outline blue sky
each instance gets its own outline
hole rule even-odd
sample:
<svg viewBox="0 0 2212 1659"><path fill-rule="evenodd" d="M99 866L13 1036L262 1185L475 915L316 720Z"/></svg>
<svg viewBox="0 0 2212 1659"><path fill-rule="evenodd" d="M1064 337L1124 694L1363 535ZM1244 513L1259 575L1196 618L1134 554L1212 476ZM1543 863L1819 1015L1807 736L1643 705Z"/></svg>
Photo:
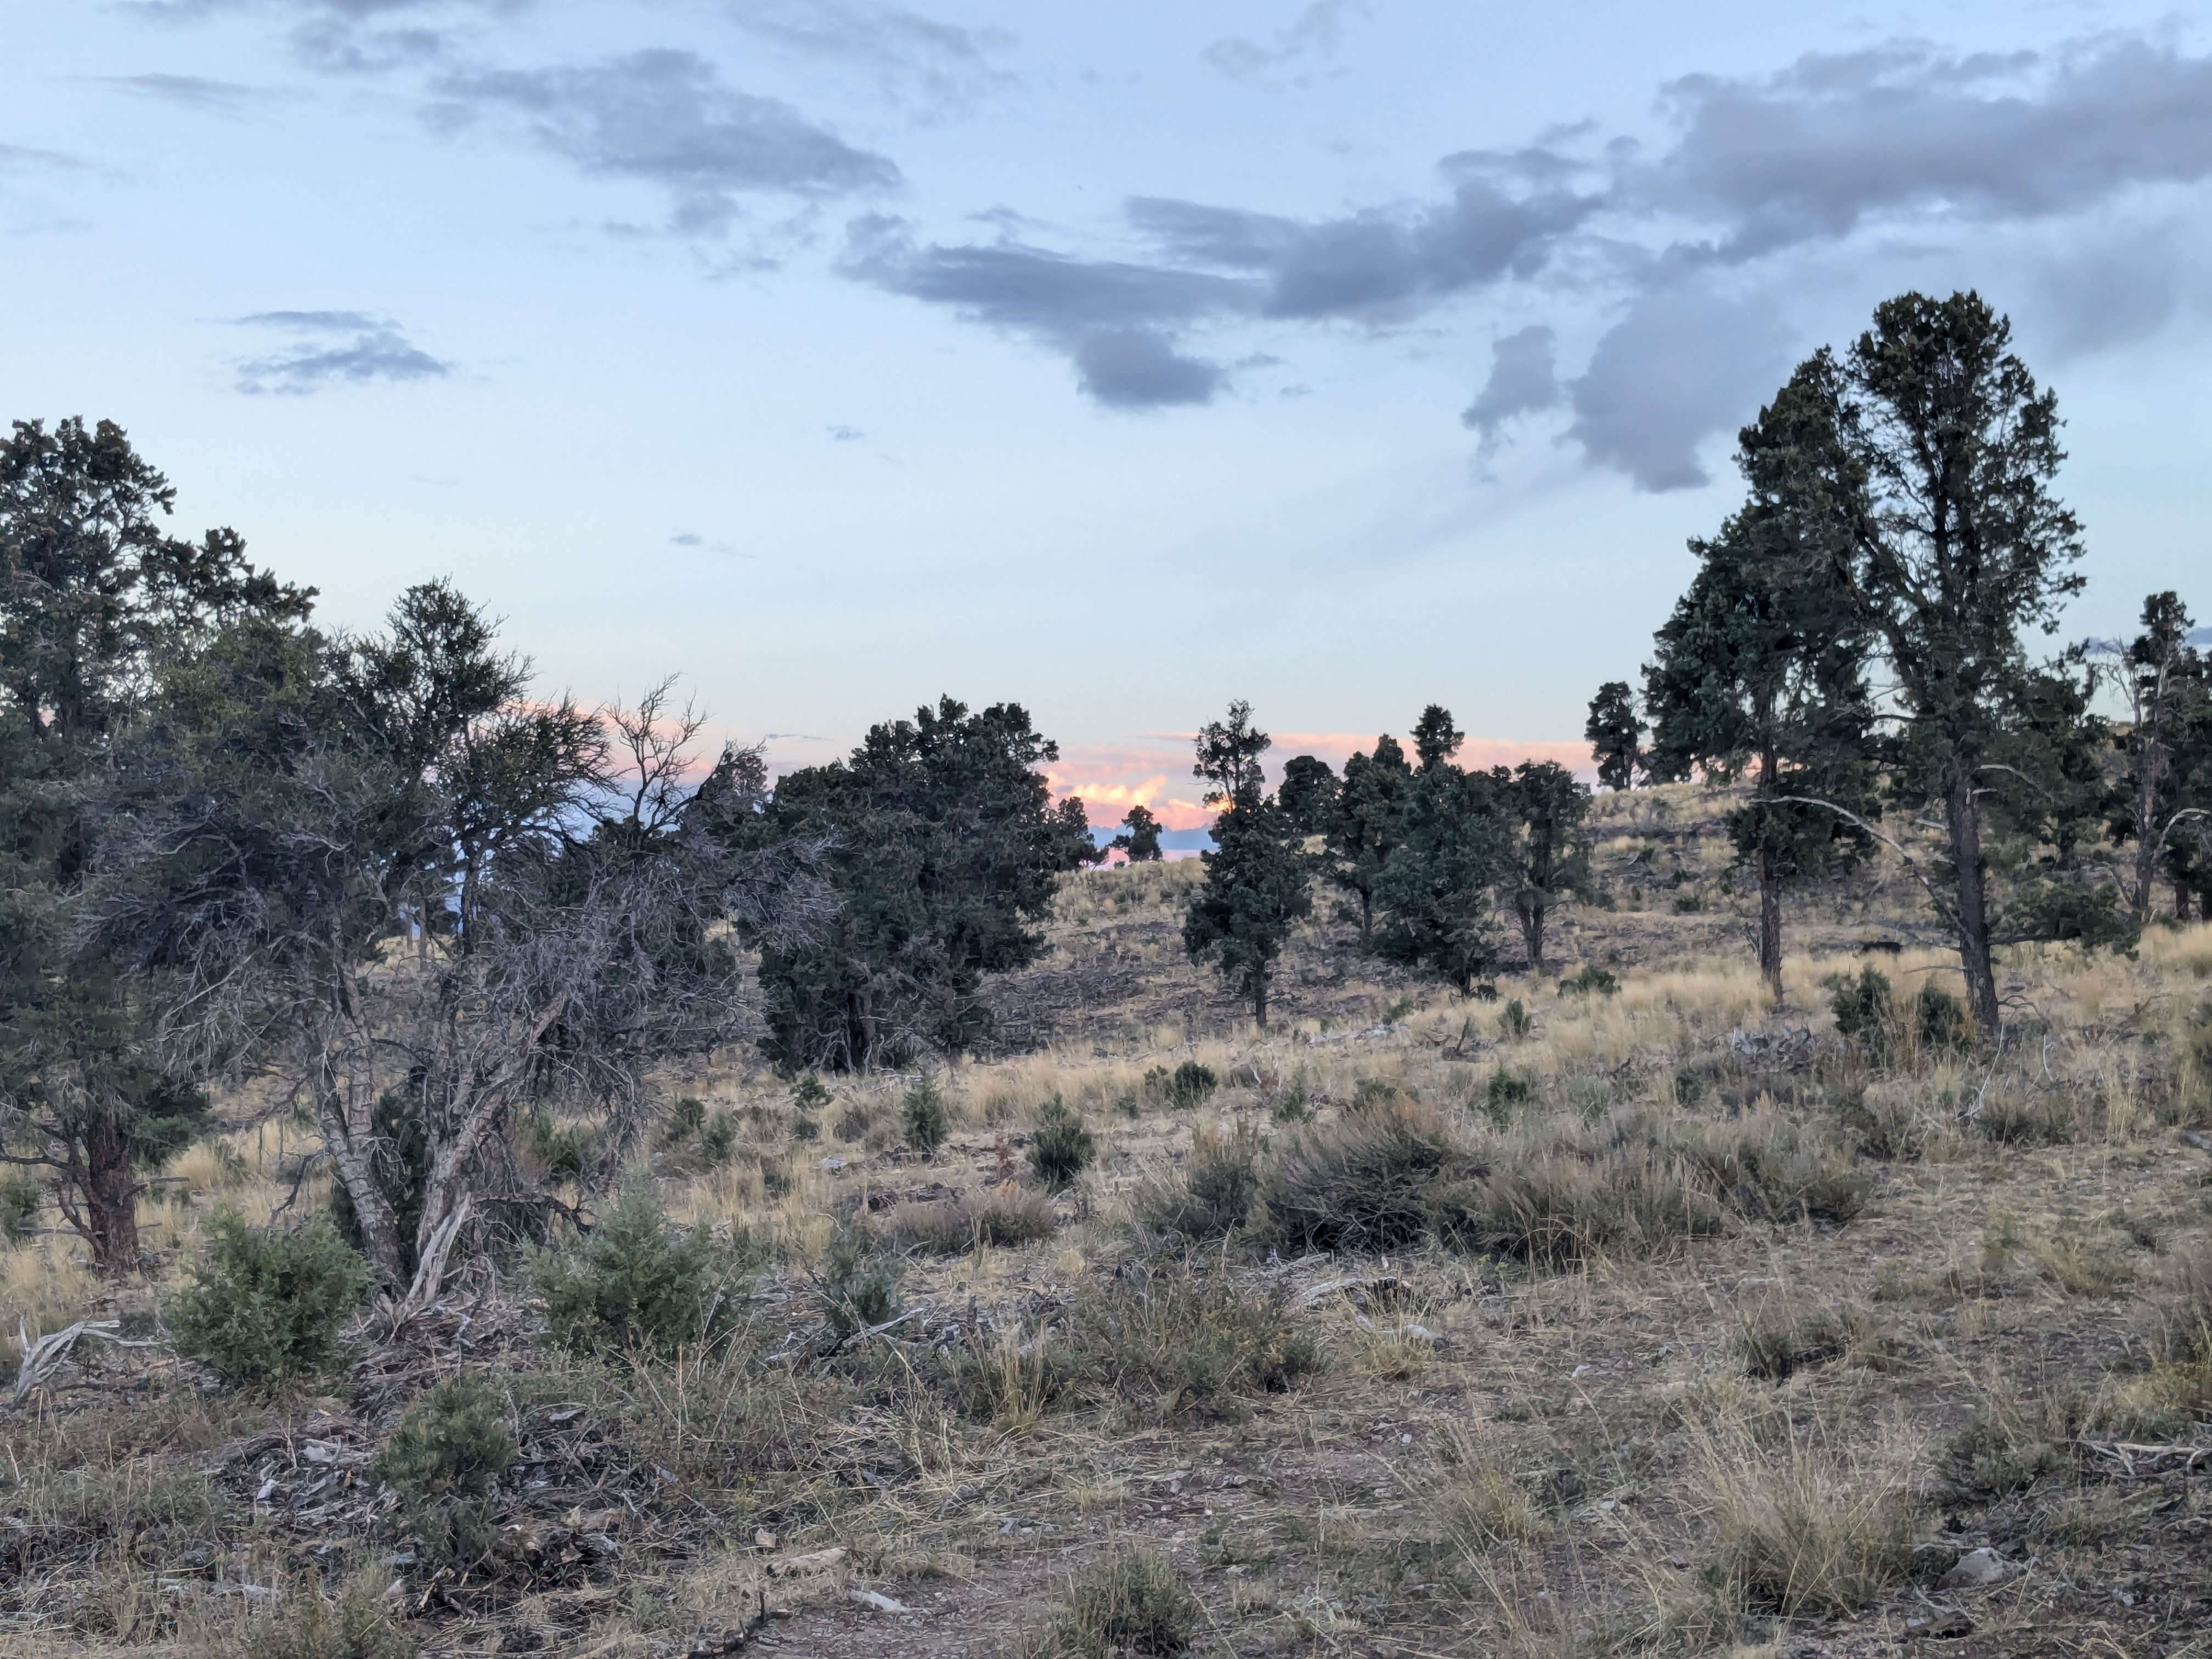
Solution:
<svg viewBox="0 0 2212 1659"><path fill-rule="evenodd" d="M1069 750L1066 775L1164 803L1187 795L1175 738L1243 695L1271 727L1329 751L1441 701L1498 749L1575 740L1595 684L1632 673L1688 571L1684 544L1732 504L1729 437L1805 349L1851 333L1887 293L1977 285L2014 317L2022 354L2060 396L2073 456L2061 484L2090 529L2081 630L2116 631L2153 586L2201 586L2212 484L2212 40L2192 15L2121 4L1835 9L1721 3L1490 8L1403 3L895 6L854 0L210 0L35 6L17 0L0 70L0 356L9 416L113 417L178 482L185 526L229 522L341 623L366 625L406 582L448 574L499 612L551 682L599 697L682 673L724 730L802 763L937 694L1024 702Z"/></svg>

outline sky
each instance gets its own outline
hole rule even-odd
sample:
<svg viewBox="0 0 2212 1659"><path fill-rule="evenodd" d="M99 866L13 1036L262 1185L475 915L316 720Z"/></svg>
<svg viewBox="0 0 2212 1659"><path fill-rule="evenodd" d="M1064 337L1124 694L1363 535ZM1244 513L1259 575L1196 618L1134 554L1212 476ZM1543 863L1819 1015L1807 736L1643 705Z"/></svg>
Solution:
<svg viewBox="0 0 2212 1659"><path fill-rule="evenodd" d="M678 674L722 735L766 744L775 769L822 761L924 701L1020 702L1063 750L1054 777L1106 823L1138 799L1184 829L1201 823L1185 734L1241 696L1288 754L1341 757L1440 701L1470 733L1466 759L1588 758L1581 726L1597 684L1634 676L1692 565L1684 546L1735 504L1732 436L1808 350L1851 338L1887 295L1975 286L2014 320L2017 346L2069 420L2062 492L2088 526L2087 586L2069 631L2117 634L2154 587L2212 611L2212 32L2203 12L2118 3L1778 7L1723 0L1504 8L1388 0L1060 5L847 0L0 0L0 416L113 418L178 485L179 529L230 524L283 575L318 586L326 622L368 629L405 585L447 576L498 615L550 686L611 698Z"/></svg>

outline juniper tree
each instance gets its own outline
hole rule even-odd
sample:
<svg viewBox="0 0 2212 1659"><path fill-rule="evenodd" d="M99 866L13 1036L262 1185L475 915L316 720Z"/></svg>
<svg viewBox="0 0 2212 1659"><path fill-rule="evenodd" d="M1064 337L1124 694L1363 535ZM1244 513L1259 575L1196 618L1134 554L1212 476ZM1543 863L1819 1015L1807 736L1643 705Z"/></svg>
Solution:
<svg viewBox="0 0 2212 1659"><path fill-rule="evenodd" d="M1108 845L1124 853L1130 864L1163 860L1160 836L1163 825L1143 804L1133 805L1122 823L1121 832Z"/></svg>
<svg viewBox="0 0 2212 1659"><path fill-rule="evenodd" d="M173 507L173 488L112 423L67 421L17 422L0 448L0 1124L7 1160L46 1171L64 1218L82 1235L104 1272L136 1267L140 1255L135 1210L146 1174L197 1132L207 1103L202 1091L167 1065L153 1042L146 986L127 962L83 940L85 893L103 874L98 783L140 726L158 676L213 632L243 617L304 616L313 597L252 567L234 532L212 529L195 544L169 535L160 522Z"/></svg>
<svg viewBox="0 0 2212 1659"><path fill-rule="evenodd" d="M1449 763L1464 741L1464 733L1456 726L1449 710L1434 703L1426 706L1416 724L1413 733L1419 770L1425 774Z"/></svg>
<svg viewBox="0 0 2212 1659"><path fill-rule="evenodd" d="M1283 778L1277 793L1279 805L1298 834L1308 836L1327 834L1339 799L1339 781L1327 763L1310 754L1294 757L1285 764Z"/></svg>
<svg viewBox="0 0 2212 1659"><path fill-rule="evenodd" d="M1691 541L1699 568L1667 623L1656 632L1655 660L1644 669L1646 707L1653 716L1652 769L1678 777L1695 767L1718 781L1751 775L1753 794L1726 819L1739 860L1753 871L1759 895L1759 964L1776 1003L1783 1000L1782 895L1785 886L1861 854L1869 839L1856 819L1872 810L1866 629L1842 578L1841 544L1832 516L1800 512L1792 499L1757 489L1715 537ZM1802 423L1822 418L1787 388L1740 437L1739 465L1756 480L1771 454L1800 441ZM1834 802L1843 811L1808 803L1814 799Z"/></svg>
<svg viewBox="0 0 2212 1659"><path fill-rule="evenodd" d="M1265 1028L1273 969L1295 922L1310 912L1310 865L1300 844L1302 839L1275 799L1263 791L1257 759L1270 740L1250 726L1249 703L1232 703L1228 723L1214 722L1199 735L1196 774L1215 782L1221 810L1212 830L1215 848L1201 854L1206 876L1187 913L1182 936L1188 955L1195 962L1209 963L1251 1007L1256 1024ZM1221 741L1224 731L1237 734L1233 745Z"/></svg>
<svg viewBox="0 0 2212 1659"><path fill-rule="evenodd" d="M1402 838L1404 816L1413 775L1401 748L1389 734L1382 734L1370 754L1355 753L1346 761L1335 810L1326 834L1330 880L1353 898L1358 907L1362 949L1372 948L1375 893L1389 856Z"/></svg>
<svg viewBox="0 0 2212 1659"><path fill-rule="evenodd" d="M1841 532L1844 583L1885 665L1899 730L1890 744L1892 788L1905 804L1935 805L1943 825L1941 870L1922 875L1923 887L1957 940L1971 1012L1984 1042L1993 1041L2000 1022L1985 847L1986 799L2006 730L2022 726L2032 670L2022 633L2055 630L2063 603L2080 590L2081 525L2050 489L2063 457L2056 401L2010 349L2010 325L1975 293L1936 299L1911 292L1878 306L1872 325L1839 360L1824 349L1793 375L1792 393L1819 416L1801 423L1800 441L1763 455L1751 483Z"/></svg>
<svg viewBox="0 0 2212 1659"><path fill-rule="evenodd" d="M2142 633L2125 646L2106 646L2129 717L2121 745L2127 766L2111 826L2116 837L2134 847L2128 900L2138 927L2148 919L2154 885L2176 851L2189 853L2212 801L2204 798L2212 778L2199 779L2208 757L2200 754L2206 729L2212 726L2212 665L2190 641L2193 622L2177 593L2168 591L2147 596L2142 609ZM2177 880L2178 913L2185 915L2188 885Z"/></svg>
<svg viewBox="0 0 2212 1659"><path fill-rule="evenodd" d="M1623 681L1603 684L1590 702L1585 736L1592 744L1600 785L1616 793L1632 788L1637 771L1643 760L1642 744L1644 725L1638 713L1630 686Z"/></svg>
<svg viewBox="0 0 2212 1659"><path fill-rule="evenodd" d="M1413 777L1402 820L1401 838L1385 861L1376 888L1377 954L1437 974L1464 994L1496 966L1497 952L1491 920L1495 906L1495 889L1513 868L1513 835L1498 781L1492 773L1468 773L1441 757Z"/></svg>
<svg viewBox="0 0 2212 1659"><path fill-rule="evenodd" d="M1527 762L1510 772L1499 766L1489 775L1516 831L1510 844L1510 902L1519 921L1531 969L1540 974L1546 971L1544 945L1549 912L1566 895L1584 890L1589 882L1589 848L1581 828L1589 810L1590 792L1556 762Z"/></svg>
<svg viewBox="0 0 2212 1659"><path fill-rule="evenodd" d="M838 900L837 915L799 942L764 944L758 967L770 1030L767 1051L783 1064L843 1070L902 1061L933 1048L960 1051L982 1038L992 1021L981 989L987 978L1031 963L1044 947L1037 923L1049 906L1056 877L1085 861L1093 846L1079 800L1054 804L1042 766L1059 755L1018 704L974 710L947 696L908 720L878 724L845 761L787 775L757 821L756 833L769 842L827 844L824 871Z"/></svg>

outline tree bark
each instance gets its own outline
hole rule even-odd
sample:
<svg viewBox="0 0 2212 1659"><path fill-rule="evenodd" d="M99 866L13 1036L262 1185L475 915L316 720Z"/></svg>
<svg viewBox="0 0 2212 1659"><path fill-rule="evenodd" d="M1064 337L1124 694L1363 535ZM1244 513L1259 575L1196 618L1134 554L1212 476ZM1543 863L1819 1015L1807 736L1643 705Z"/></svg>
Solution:
<svg viewBox="0 0 2212 1659"><path fill-rule="evenodd" d="M1783 874L1779 849L1774 846L1770 820L1765 820L1770 828L1760 836L1758 870L1759 886L1759 967L1777 1008L1784 1004L1782 914L1781 897ZM1762 752L1760 785L1762 793L1771 797L1775 792L1778 777L1778 759L1771 744Z"/></svg>
<svg viewBox="0 0 2212 1659"><path fill-rule="evenodd" d="M137 1270L141 1265L142 1253L136 1215L136 1200L142 1186L136 1179L125 1122L118 1112L95 1108L85 1121L83 1192L87 1231L95 1267L103 1273L118 1274Z"/></svg>
<svg viewBox="0 0 2212 1659"><path fill-rule="evenodd" d="M1547 972L1543 948L1547 907L1540 894L1535 898L1518 901L1516 907L1520 919L1524 938L1524 944L1533 972L1540 975Z"/></svg>
<svg viewBox="0 0 2212 1659"><path fill-rule="evenodd" d="M2001 1024L1986 914L1985 872L1980 841L1980 814L1976 787L1978 770L1978 757L1963 747L1954 751L1947 781L1946 808L1956 893L1956 930L1970 1012L1977 1029L1977 1042L1985 1045L1996 1041Z"/></svg>
<svg viewBox="0 0 2212 1659"><path fill-rule="evenodd" d="M1253 982L1253 998L1255 1024L1261 1030L1266 1030L1269 988L1267 973L1262 969L1255 973Z"/></svg>
<svg viewBox="0 0 2212 1659"><path fill-rule="evenodd" d="M396 1214L376 1166L373 1142L366 1125L355 1125L345 1091L327 1062L318 1070L316 1092L317 1115L326 1147L354 1207L367 1256L380 1285L403 1291L411 1279L406 1246L399 1236Z"/></svg>

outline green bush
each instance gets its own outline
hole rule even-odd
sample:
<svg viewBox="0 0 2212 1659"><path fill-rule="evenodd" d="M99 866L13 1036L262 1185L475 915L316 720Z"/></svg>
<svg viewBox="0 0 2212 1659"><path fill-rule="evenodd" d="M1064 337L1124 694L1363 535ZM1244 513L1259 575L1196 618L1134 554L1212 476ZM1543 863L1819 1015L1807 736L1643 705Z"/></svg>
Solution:
<svg viewBox="0 0 2212 1659"><path fill-rule="evenodd" d="M623 1192L586 1237L562 1249L534 1252L530 1260L532 1276L547 1306L549 1332L556 1343L566 1347L601 1352L641 1348L665 1351L711 1339L728 1326L734 1311L731 1294L742 1264L737 1251L718 1245L704 1226L686 1231L671 1227L657 1194L641 1183Z"/></svg>
<svg viewBox="0 0 2212 1659"><path fill-rule="evenodd" d="M830 1338L836 1343L862 1331L883 1325L898 1316L903 1304L898 1291L902 1266L898 1257L878 1247L874 1240L857 1229L841 1231L827 1250L819 1281L821 1298Z"/></svg>
<svg viewBox="0 0 2212 1659"><path fill-rule="evenodd" d="M933 1078L926 1075L916 1079L905 1092L902 1106L902 1124L906 1143L914 1152L933 1156L945 1142L950 1131L950 1116L941 1090Z"/></svg>
<svg viewBox="0 0 2212 1659"><path fill-rule="evenodd" d="M1218 1086L1218 1079L1210 1068L1194 1060L1186 1060L1179 1065L1168 1078L1165 1086L1166 1101L1174 1109L1184 1110L1194 1109L1201 1105Z"/></svg>
<svg viewBox="0 0 2212 1659"><path fill-rule="evenodd" d="M1948 1052L1964 1047L1967 1038L1967 1019L1962 1003L1932 982L1924 982L1915 1001L1913 1018L1923 1050Z"/></svg>
<svg viewBox="0 0 2212 1659"><path fill-rule="evenodd" d="M210 1218L209 1249L189 1268L190 1280L168 1303L166 1316L179 1353L204 1364L233 1384L258 1383L315 1370L330 1357L341 1325L364 1298L370 1281L367 1264L326 1220L316 1219L294 1234L253 1227L234 1212L222 1211Z"/></svg>
<svg viewBox="0 0 2212 1659"><path fill-rule="evenodd" d="M581 1181L588 1168L594 1139L591 1127L585 1123L556 1120L547 1103L538 1102L522 1119L519 1139L523 1149L556 1181Z"/></svg>
<svg viewBox="0 0 2212 1659"><path fill-rule="evenodd" d="M813 1114L830 1103L831 1097L830 1091L813 1073L800 1074L793 1088L792 1103L799 1114Z"/></svg>
<svg viewBox="0 0 2212 1659"><path fill-rule="evenodd" d="M1610 996L1618 993L1620 985L1617 976L1609 970L1593 963L1585 965L1577 974L1560 981L1558 988L1561 995L1580 995L1598 994Z"/></svg>
<svg viewBox="0 0 2212 1659"><path fill-rule="evenodd" d="M694 1096L678 1098L671 1110L669 1125L665 1135L666 1143L671 1146L681 1145L702 1130L708 1118L708 1109L703 1100Z"/></svg>
<svg viewBox="0 0 2212 1659"><path fill-rule="evenodd" d="M1500 1013L1498 1022L1501 1035L1506 1041L1517 1041L1527 1037L1533 1029L1533 1021L1521 1000L1516 998L1508 1001Z"/></svg>
<svg viewBox="0 0 2212 1659"><path fill-rule="evenodd" d="M1887 1057L1895 1022L1895 1004L1891 981L1871 963L1863 966L1856 979L1838 974L1826 981L1838 1035L1856 1042L1877 1060Z"/></svg>
<svg viewBox="0 0 2212 1659"><path fill-rule="evenodd" d="M11 1170L0 1182L0 1237L12 1243L25 1241L35 1233L42 1200L36 1182L20 1170Z"/></svg>
<svg viewBox="0 0 2212 1659"><path fill-rule="evenodd" d="M1528 1101L1533 1094L1533 1084L1528 1078L1502 1069L1492 1074L1486 1087L1482 1109L1495 1127L1502 1130L1510 1125L1516 1109Z"/></svg>
<svg viewBox="0 0 2212 1659"><path fill-rule="evenodd" d="M1255 1129L1241 1123L1229 1133L1201 1133L1194 1137L1191 1153L1180 1176L1159 1172L1139 1187L1131 1206L1137 1222L1150 1231L1194 1240L1221 1238L1247 1224L1259 1192L1259 1159L1264 1145Z"/></svg>
<svg viewBox="0 0 2212 1659"><path fill-rule="evenodd" d="M1028 1158L1032 1171L1040 1182L1054 1192L1070 1185L1096 1158L1096 1145L1081 1115L1055 1094L1036 1115Z"/></svg>
<svg viewBox="0 0 2212 1659"><path fill-rule="evenodd" d="M376 1456L371 1473L399 1498L395 1518L402 1531L415 1539L426 1562L465 1565L484 1556L495 1535L491 1486L516 1460L517 1444L498 1416L495 1403L473 1373L460 1370L441 1380L426 1400L410 1409Z"/></svg>

